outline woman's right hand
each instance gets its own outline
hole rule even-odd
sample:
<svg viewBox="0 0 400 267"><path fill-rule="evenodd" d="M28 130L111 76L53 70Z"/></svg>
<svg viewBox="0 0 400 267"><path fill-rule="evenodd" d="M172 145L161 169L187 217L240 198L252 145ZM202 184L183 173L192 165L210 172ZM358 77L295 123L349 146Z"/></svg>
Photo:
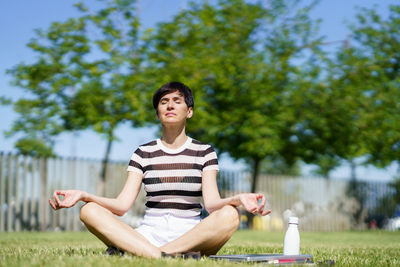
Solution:
<svg viewBox="0 0 400 267"><path fill-rule="evenodd" d="M84 194L86 192L79 190L55 190L53 194L53 201L50 197L49 202L53 209L56 210L63 208L68 208L73 207L78 201L83 200ZM57 196L63 196L63 200L59 200L61 199Z"/></svg>
<svg viewBox="0 0 400 267"><path fill-rule="evenodd" d="M272 212L268 209L264 210L265 205L266 203L266 199L264 195L259 193L243 193L238 195L238 198L240 202L247 211L255 215L259 214L260 215L264 216Z"/></svg>

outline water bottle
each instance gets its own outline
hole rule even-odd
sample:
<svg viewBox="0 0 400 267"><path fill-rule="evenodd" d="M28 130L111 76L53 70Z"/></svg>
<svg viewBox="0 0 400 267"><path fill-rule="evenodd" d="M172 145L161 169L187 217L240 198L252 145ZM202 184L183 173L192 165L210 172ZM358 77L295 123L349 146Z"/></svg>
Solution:
<svg viewBox="0 0 400 267"><path fill-rule="evenodd" d="M284 255L299 255L300 253L300 238L298 228L298 218L296 217L289 217L288 227L284 240Z"/></svg>

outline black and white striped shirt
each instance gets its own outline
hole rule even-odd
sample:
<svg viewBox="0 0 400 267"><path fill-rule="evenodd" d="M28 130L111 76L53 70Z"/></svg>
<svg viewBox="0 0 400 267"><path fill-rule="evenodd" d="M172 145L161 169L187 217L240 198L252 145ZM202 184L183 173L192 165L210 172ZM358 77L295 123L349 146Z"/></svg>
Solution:
<svg viewBox="0 0 400 267"><path fill-rule="evenodd" d="M177 149L171 149L164 146L160 139L151 142L140 146L133 154L127 170L143 174L143 180L144 188L147 194L146 213L152 215L169 213L181 217L191 217L200 215L201 208L202 186L202 172L206 170L218 170L218 162L216 153L211 146L188 137L184 145Z"/></svg>

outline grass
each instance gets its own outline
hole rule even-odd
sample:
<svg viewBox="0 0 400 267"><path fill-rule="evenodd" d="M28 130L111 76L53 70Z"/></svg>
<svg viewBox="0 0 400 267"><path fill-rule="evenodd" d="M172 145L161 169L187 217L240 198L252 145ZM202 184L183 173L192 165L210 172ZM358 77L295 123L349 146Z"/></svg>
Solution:
<svg viewBox="0 0 400 267"><path fill-rule="evenodd" d="M205 258L199 261L175 259L161 259L153 260L130 256L108 256L104 255L105 248L103 244L90 234L86 232L72 232L68 233L62 232L57 233L53 232L34 232L6 233L2 232L0 236L0 266L111 266L163 266L250 266L245 263L238 264L224 261L216 261ZM313 254L315 263L330 259L336 260L335 266L400 266L400 232L368 231L364 232L329 232L325 233L319 232L301 232L301 254ZM230 241L223 247L219 254L266 253L282 253L284 233L276 232L237 231ZM251 264L251 266L265 266L261 264Z"/></svg>

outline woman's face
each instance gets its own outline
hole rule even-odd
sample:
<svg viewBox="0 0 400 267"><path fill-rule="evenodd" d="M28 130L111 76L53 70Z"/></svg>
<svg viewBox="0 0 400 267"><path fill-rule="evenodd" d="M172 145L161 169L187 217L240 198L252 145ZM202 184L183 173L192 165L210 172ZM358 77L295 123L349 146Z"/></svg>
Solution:
<svg viewBox="0 0 400 267"><path fill-rule="evenodd" d="M179 91L175 91L165 95L161 98L158 104L157 111L157 116L160 120L162 124L172 124L181 123L186 121L186 119L191 118L193 113L192 107L188 108L185 102L184 97Z"/></svg>

